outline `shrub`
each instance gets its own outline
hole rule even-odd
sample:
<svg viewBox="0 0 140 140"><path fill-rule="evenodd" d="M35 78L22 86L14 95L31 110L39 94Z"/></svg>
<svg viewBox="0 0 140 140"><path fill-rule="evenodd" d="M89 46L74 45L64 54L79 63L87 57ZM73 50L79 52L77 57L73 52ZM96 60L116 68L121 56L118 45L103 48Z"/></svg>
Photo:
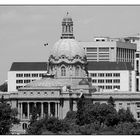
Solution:
<svg viewBox="0 0 140 140"><path fill-rule="evenodd" d="M71 124L75 124L76 120L76 111L68 111L64 120L65 122Z"/></svg>
<svg viewBox="0 0 140 140"><path fill-rule="evenodd" d="M134 124L129 122L130 123L127 122L123 122L125 123L121 123L116 126L115 130L117 134L122 135L131 135L134 130Z"/></svg>
<svg viewBox="0 0 140 140"><path fill-rule="evenodd" d="M60 120L54 117L50 117L52 118L48 118L45 122L44 120L46 130L50 131L54 133L55 133L64 132L62 131L67 132L69 128L68 124L67 124L62 120Z"/></svg>

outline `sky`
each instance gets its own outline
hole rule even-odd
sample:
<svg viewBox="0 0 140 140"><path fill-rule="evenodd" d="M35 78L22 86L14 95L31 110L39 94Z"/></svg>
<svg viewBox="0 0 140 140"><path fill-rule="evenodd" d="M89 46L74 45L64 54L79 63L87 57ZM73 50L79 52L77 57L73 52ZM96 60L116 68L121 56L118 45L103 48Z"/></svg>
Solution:
<svg viewBox="0 0 140 140"><path fill-rule="evenodd" d="M0 9L0 84L4 83L7 78L7 74L13 62L44 62L48 61L49 54L51 49L55 42L59 41L61 34L61 21L68 11L74 22L74 34L77 41L92 41L94 36L122 37L131 36L135 35L140 33L140 5L134 6L104 6L90 5L86 6L78 5L61 5L52 6L48 5L36 6L29 6L25 5L15 6L11 5L7 6L2 6L1 4ZM44 46L44 43L48 43L48 46Z"/></svg>

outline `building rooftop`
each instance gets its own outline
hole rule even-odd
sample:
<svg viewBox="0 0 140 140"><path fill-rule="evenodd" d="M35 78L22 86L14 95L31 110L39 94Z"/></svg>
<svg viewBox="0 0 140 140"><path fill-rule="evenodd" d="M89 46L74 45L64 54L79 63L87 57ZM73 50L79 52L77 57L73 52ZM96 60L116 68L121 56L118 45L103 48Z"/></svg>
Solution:
<svg viewBox="0 0 140 140"><path fill-rule="evenodd" d="M11 67L10 70L11 71L47 71L47 62L13 62Z"/></svg>
<svg viewBox="0 0 140 140"><path fill-rule="evenodd" d="M89 70L133 70L132 64L129 62L95 62L91 61L93 62L88 62L88 67L87 65L88 69Z"/></svg>
<svg viewBox="0 0 140 140"><path fill-rule="evenodd" d="M90 61L92 62L88 62L88 70L133 70L133 68L130 62L96 62ZM47 62L13 62L12 67L11 65L10 71L47 71Z"/></svg>

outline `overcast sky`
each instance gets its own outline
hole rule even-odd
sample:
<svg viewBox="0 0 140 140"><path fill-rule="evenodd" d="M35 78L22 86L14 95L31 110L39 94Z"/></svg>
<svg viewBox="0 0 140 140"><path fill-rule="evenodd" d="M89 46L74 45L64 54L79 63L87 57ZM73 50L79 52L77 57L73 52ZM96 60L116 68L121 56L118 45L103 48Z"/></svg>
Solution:
<svg viewBox="0 0 140 140"><path fill-rule="evenodd" d="M67 11L69 12L74 22L74 34L77 40L84 41L92 41L94 36L105 36L116 37L131 36L140 33L140 6L0 6L0 85L7 79L7 73L11 66L12 62L39 62L43 61L44 62L48 60L49 52L54 43L60 38L61 32L61 22ZM44 48L43 44L47 42L49 45Z"/></svg>

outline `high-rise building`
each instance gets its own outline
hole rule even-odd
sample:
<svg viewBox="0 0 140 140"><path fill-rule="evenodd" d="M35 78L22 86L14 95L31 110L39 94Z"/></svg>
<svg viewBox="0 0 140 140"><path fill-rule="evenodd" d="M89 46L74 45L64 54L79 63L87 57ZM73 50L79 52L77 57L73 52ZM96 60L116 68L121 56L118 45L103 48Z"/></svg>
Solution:
<svg viewBox="0 0 140 140"><path fill-rule="evenodd" d="M123 41L120 39L115 39L107 37L96 37L90 42L79 42L81 46L85 49L85 52L87 57L87 61L97 61L97 62L101 61L118 62L131 62L134 67L134 61L136 49L136 44L135 44L128 42Z"/></svg>

